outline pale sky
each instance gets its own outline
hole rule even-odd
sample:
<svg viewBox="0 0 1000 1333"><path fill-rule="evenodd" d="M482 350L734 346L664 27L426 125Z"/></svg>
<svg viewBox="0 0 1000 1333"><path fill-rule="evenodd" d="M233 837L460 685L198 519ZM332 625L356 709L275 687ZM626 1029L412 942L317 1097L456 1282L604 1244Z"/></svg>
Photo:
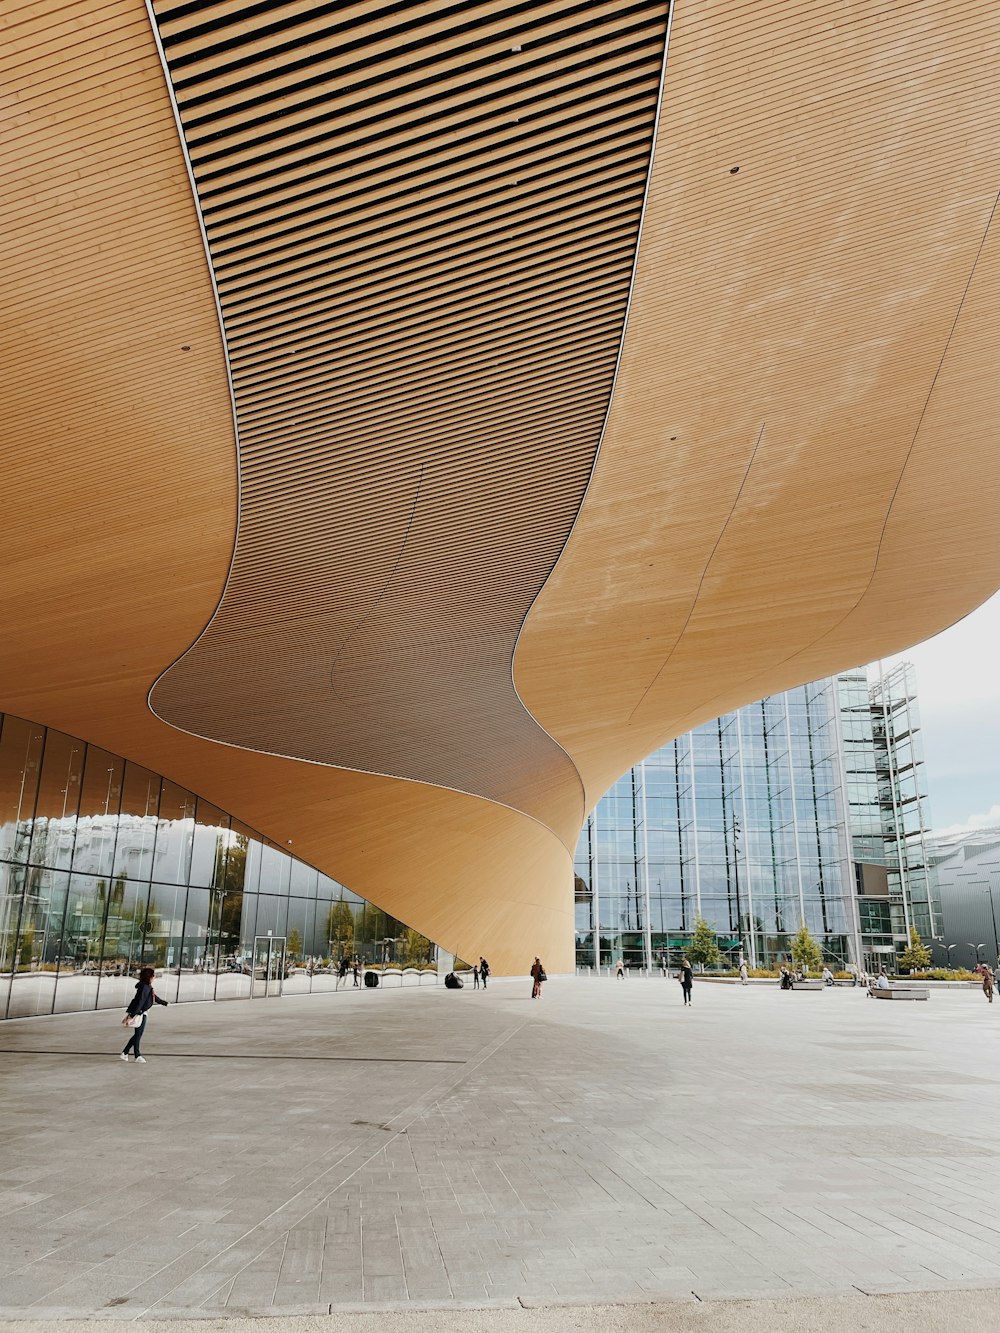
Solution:
<svg viewBox="0 0 1000 1333"><path fill-rule="evenodd" d="M883 670L903 660L915 665L924 745L931 823L935 832L1000 825L1000 593L953 627L897 656L883 660ZM875 665L869 668L869 679L875 675Z"/></svg>

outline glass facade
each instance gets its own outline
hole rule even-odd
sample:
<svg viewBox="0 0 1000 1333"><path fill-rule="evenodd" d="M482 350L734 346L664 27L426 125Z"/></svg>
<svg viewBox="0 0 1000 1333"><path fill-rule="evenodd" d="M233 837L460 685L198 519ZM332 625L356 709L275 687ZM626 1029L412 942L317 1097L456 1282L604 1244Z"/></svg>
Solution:
<svg viewBox="0 0 1000 1333"><path fill-rule="evenodd" d="M973 969L979 962L1000 966L1000 826L956 834L932 836L928 839L929 857L941 905L942 925L941 938L931 943L936 963Z"/></svg>
<svg viewBox="0 0 1000 1333"><path fill-rule="evenodd" d="M124 1007L133 990L132 974L143 964L157 968L157 992L170 1002L245 997L277 984L288 994L334 989L333 960L357 956L362 965L430 970L436 952L430 941L201 798L152 772L92 745L13 716L0 714L0 1017L15 1017L85 1009Z"/></svg>
<svg viewBox="0 0 1000 1333"><path fill-rule="evenodd" d="M940 907L927 846L929 814L921 731L914 667L905 662L873 683L870 693L876 772L890 901L903 903L907 928L913 926L925 940L940 935Z"/></svg>
<svg viewBox="0 0 1000 1333"><path fill-rule="evenodd" d="M926 839L929 816L914 668L905 662L870 684L861 669L840 676L846 779L850 810L862 961L869 971L888 965L907 947L911 925L926 942L940 935L941 917L934 872L930 863Z"/></svg>
<svg viewBox="0 0 1000 1333"><path fill-rule="evenodd" d="M843 966L852 956L855 933L852 872L840 742L840 702L836 679L825 679L727 714L662 747L618 781L589 818L576 850L576 936L578 965L670 966L689 944L696 916L703 916L716 930L719 947L735 964L741 949L751 965L770 966L785 959L793 936L804 920L832 965Z"/></svg>

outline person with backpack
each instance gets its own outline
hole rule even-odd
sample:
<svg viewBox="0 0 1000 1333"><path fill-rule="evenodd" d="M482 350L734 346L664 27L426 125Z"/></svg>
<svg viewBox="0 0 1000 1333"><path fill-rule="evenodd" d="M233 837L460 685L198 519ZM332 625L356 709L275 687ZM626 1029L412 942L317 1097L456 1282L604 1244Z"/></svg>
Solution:
<svg viewBox="0 0 1000 1333"><path fill-rule="evenodd" d="M542 983L547 979L545 971L538 956L536 956L530 972L531 977L533 982L531 998L540 998L541 994Z"/></svg>
<svg viewBox="0 0 1000 1333"><path fill-rule="evenodd" d="M487 986L487 979L490 974L490 968L488 962L482 957L480 957L479 964L479 971L483 989L485 990Z"/></svg>
<svg viewBox="0 0 1000 1333"><path fill-rule="evenodd" d="M134 1057L136 1063L146 1063L140 1052L141 1040L145 1030L148 1011L156 1004L166 1007L168 1002L157 996L153 988L154 969L150 967L141 968L134 996L127 1009L123 1025L132 1029L132 1034L120 1056L121 1060L128 1062L130 1050Z"/></svg>
<svg viewBox="0 0 1000 1333"><path fill-rule="evenodd" d="M681 984L684 1006L690 1006L693 986L693 969L691 964L687 957L682 957L678 978Z"/></svg>

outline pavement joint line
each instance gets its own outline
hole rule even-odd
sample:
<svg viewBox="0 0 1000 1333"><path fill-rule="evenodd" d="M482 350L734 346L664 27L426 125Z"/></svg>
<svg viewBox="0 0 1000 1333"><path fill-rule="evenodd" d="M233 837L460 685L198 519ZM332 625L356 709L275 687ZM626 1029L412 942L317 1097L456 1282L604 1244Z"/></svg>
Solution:
<svg viewBox="0 0 1000 1333"><path fill-rule="evenodd" d="M711 1307L737 1304L751 1306L762 1301L783 1303L791 1307L816 1299L861 1300L874 1309L889 1298L964 1293L995 1294L999 1289L979 1282L951 1282L936 1286L908 1287L905 1291L877 1290L856 1285L836 1292L826 1290L715 1295L700 1295L692 1289L690 1298L675 1294L663 1296L654 1293L615 1297L528 1296L464 1298L438 1300L326 1302L297 1306L165 1307L157 1312L156 1319L196 1322L246 1320L275 1321L318 1316L471 1312L497 1310L520 1310L529 1311L585 1309L596 1310L648 1307L682 1307L695 1302ZM60 1306L0 1307L0 1320L17 1323L62 1322L75 1328L79 1323L135 1322L146 1317L146 1312L125 1311L122 1307L104 1307L83 1315Z"/></svg>
<svg viewBox="0 0 1000 1333"><path fill-rule="evenodd" d="M46 1316L75 1321L50 1333L77 1333L90 1322L184 1319L271 1318L263 1328L295 1333L272 1318L308 1314L328 1320L342 1307L393 1324L383 1311L426 1312L412 1330L525 1328L532 1310L547 1333L561 1306L609 1307L608 1323L685 1330L725 1326L747 1333L772 1302L778 1328L813 1328L805 1301L816 1301L816 1328L845 1309L885 1329L912 1310L921 1329L922 1295L937 1333L991 1309L1000 1329L1000 1223L991 1218L983 1235L958 1201L1000 1177L991 1113L976 1074L996 1011L941 997L936 1027L925 1010L907 1017L924 1042L914 1058L898 1041L898 1013L879 1021L845 997L806 1019L780 999L712 991L715 1003L696 1017L652 996L581 987L547 997L545 1010L525 1001L471 1023L480 1006L461 1004L437 1026L437 1003L363 1025L368 1053L382 1043L419 1049L434 1010L437 1045L471 1057L472 1071L430 1061L302 1070L302 1079L252 1063L249 1070L209 1080L203 1063L138 1079L112 1060L112 1077L90 1081L98 1066L30 1056L20 1068L55 1100L14 1095L3 1114L39 1151L12 1163L2 1182L0 1309L28 1333ZM143 1145L149 1118L165 1111L172 1119L156 1133L167 1154L151 1175L141 1150L121 1167L120 1143ZM945 1051L948 1102L917 1104L922 1078ZM858 1033L827 1057L828 1042L804 1043L796 1081L785 1078L789 1042L834 1033ZM106 1122L107 1098L127 1086L140 1114L135 1129ZM703 1048L707 1041L732 1074L725 1099L703 1079ZM199 1050L230 1024L192 1011L186 1030ZM303 1060L340 1045L324 1028L306 1024ZM873 1104L859 1082L880 1050L885 1064ZM262 1024L259 1049L282 1051L285 1022ZM72 1015L61 1032L99 1040L89 1015ZM81 1125L93 1155L75 1156L73 1127ZM881 1221L889 1188L896 1190L888 1226ZM354 1280L371 1259L371 1287ZM74 1081L73 1107L57 1094Z"/></svg>
<svg viewBox="0 0 1000 1333"><path fill-rule="evenodd" d="M309 1216L325 1203L333 1193L342 1188L361 1170L382 1153L427 1109L436 1104L504 1046L532 1020L530 1013L505 1033L490 1041L474 1059L468 1062L462 1072L441 1090L430 1090L422 1094L409 1106L387 1121L387 1126L407 1115L407 1120L386 1139L380 1141L374 1151L307 1211L300 1221ZM362 1149L354 1147L250 1228L223 1250L215 1255L184 1279L189 1282L213 1263L264 1227L267 1223L323 1178ZM274 1243L273 1237L268 1239L263 1248L240 1269L240 1274ZM156 1310L158 1301L144 1309L138 1318L145 1317Z"/></svg>
<svg viewBox="0 0 1000 1333"><path fill-rule="evenodd" d="M334 1061L354 1063L403 1063L465 1065L466 1060L449 1057L393 1057L361 1056L276 1054L237 1055L206 1052L165 1052L158 1050L152 1060L171 1059L235 1060L279 1060L299 1062L308 1061ZM58 1055L107 1059L116 1052L70 1051L27 1048L15 1049L0 1049L0 1055Z"/></svg>

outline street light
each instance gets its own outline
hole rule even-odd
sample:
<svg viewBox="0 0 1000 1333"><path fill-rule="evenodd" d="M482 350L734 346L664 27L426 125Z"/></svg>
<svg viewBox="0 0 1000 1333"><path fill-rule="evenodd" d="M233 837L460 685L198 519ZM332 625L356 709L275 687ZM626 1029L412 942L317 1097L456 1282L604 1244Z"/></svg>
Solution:
<svg viewBox="0 0 1000 1333"><path fill-rule="evenodd" d="M955 944L944 945L942 941L942 946L946 952L946 964L949 970L952 968L951 956L951 950L959 946Z"/></svg>
<svg viewBox="0 0 1000 1333"><path fill-rule="evenodd" d="M976 961L977 967L981 962L979 955L979 951L985 947L983 943L975 944L968 942L968 947L974 948L976 955Z"/></svg>
<svg viewBox="0 0 1000 1333"><path fill-rule="evenodd" d="M741 825L735 812L732 817L734 886L736 899L737 923L737 934L741 954L743 951L742 916L739 877L739 844L741 833Z"/></svg>

